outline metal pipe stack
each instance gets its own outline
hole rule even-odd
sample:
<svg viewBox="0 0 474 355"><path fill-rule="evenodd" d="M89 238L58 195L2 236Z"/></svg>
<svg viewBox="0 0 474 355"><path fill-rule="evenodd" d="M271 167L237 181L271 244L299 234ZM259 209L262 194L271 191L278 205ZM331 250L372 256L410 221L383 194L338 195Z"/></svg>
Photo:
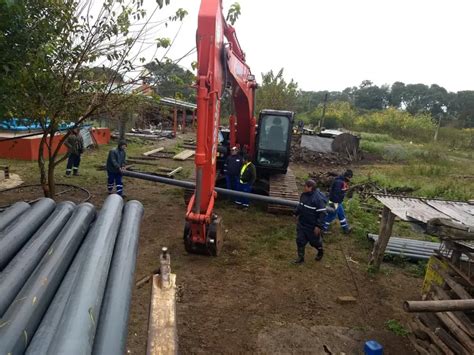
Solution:
<svg viewBox="0 0 474 355"><path fill-rule="evenodd" d="M29 354L92 353L93 346L96 353L123 353L125 345L130 301L143 207L139 201L131 201L124 205L122 198L117 195L112 195L107 198L98 216L93 205L86 203L76 206L70 202L56 203L49 199L42 199L30 206L24 203L16 203L0 215L0 354Z"/></svg>

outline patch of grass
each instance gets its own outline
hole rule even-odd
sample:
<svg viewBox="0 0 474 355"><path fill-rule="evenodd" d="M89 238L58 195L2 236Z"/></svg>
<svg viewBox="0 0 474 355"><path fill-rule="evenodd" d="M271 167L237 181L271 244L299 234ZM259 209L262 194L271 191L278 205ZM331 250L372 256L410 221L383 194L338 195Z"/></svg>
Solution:
<svg viewBox="0 0 474 355"><path fill-rule="evenodd" d="M402 336L403 337L407 336L410 332L404 326L400 324L400 322L394 319L389 319L391 320L386 321L385 325L388 330L392 332L398 336Z"/></svg>
<svg viewBox="0 0 474 355"><path fill-rule="evenodd" d="M366 235L368 231L378 231L378 217L375 213L364 210L361 206L361 201L358 195L354 193L354 195L351 199L347 200L344 204L350 224L351 224L353 229L352 234L356 236L358 240L366 247L370 247L370 243L367 240Z"/></svg>
<svg viewBox="0 0 474 355"><path fill-rule="evenodd" d="M387 134L372 133L362 132L358 134L361 136L362 142L366 141L367 142L382 142L386 143L389 142L393 142L396 140L389 135Z"/></svg>
<svg viewBox="0 0 474 355"><path fill-rule="evenodd" d="M354 181L355 184L367 181L373 181L382 188L404 190L406 188L413 191L409 195L430 198L440 198L466 201L474 197L474 179L463 178L463 176L474 175L474 164L470 161L463 159L453 159L448 158L444 159L439 159L432 163L427 162L428 159L416 159L404 164L384 164L361 167L356 173Z"/></svg>
<svg viewBox="0 0 474 355"><path fill-rule="evenodd" d="M272 251L276 251L280 249L280 243L284 241L289 241L295 239L295 225L286 225L279 228L275 228L271 226L265 229L254 236L253 242L254 246L252 249L259 250Z"/></svg>
<svg viewBox="0 0 474 355"><path fill-rule="evenodd" d="M427 261L421 260L415 264L411 264L406 267L407 273L415 277L422 278L425 276L427 267Z"/></svg>

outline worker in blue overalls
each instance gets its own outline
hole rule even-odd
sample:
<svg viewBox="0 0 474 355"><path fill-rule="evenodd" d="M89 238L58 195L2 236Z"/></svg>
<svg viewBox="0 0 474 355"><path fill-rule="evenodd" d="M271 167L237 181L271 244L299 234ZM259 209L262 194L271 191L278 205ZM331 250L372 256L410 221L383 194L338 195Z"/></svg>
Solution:
<svg viewBox="0 0 474 355"><path fill-rule="evenodd" d="M316 182L310 179L305 182L304 191L300 197L299 203L295 211L295 215L298 217L296 242L297 248L297 259L292 262L295 264L299 264L304 263L305 247L308 243L318 251L314 260L318 261L322 259L324 253L323 250L323 237L322 229L327 210L326 206L327 202L327 197L316 188Z"/></svg>
<svg viewBox="0 0 474 355"><path fill-rule="evenodd" d="M240 171L242 167L243 162L243 158L239 153L239 148L235 146L231 148L231 154L227 158L224 165L224 171L226 182L227 189L232 190L238 191L239 187Z"/></svg>
<svg viewBox="0 0 474 355"><path fill-rule="evenodd" d="M251 162L250 157L245 153L243 159L243 164L240 171L239 191L247 193L251 193L253 184L255 183L257 177L256 173L256 169L255 165ZM245 208L249 208L249 199L245 197L238 197L235 202Z"/></svg>
<svg viewBox="0 0 474 355"><path fill-rule="evenodd" d="M108 194L113 194L114 184L116 187L116 193L124 198L123 191L123 185L122 174L125 170L126 158L126 152L127 144L125 140L121 140L118 144L117 148L110 150L108 156L106 166L108 178L107 183Z"/></svg>
<svg viewBox="0 0 474 355"><path fill-rule="evenodd" d="M343 201L346 193L349 189L349 184L350 180L353 176L352 170L347 169L343 175L336 177L332 183L330 188L329 199L329 206L334 208L334 212L328 213L325 219L325 222L323 228L324 231L328 231L330 224L338 217L343 232L347 234L351 232L351 229L348 223L345 213L343 205Z"/></svg>

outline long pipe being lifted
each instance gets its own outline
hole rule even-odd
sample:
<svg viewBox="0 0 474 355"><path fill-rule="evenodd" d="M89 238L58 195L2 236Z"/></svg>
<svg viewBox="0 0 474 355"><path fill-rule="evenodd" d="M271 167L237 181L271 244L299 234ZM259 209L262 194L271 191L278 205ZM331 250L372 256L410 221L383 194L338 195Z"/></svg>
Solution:
<svg viewBox="0 0 474 355"><path fill-rule="evenodd" d="M242 197L247 198L251 200L263 202L272 204L292 207L296 207L300 203L297 201L295 201L272 197L237 191L221 188L215 187L215 191L220 194L228 196L237 197ZM143 173L128 171L124 171L122 175L129 177L155 182L166 184L183 188L190 189L195 189L195 183L187 181L178 180L152 175Z"/></svg>

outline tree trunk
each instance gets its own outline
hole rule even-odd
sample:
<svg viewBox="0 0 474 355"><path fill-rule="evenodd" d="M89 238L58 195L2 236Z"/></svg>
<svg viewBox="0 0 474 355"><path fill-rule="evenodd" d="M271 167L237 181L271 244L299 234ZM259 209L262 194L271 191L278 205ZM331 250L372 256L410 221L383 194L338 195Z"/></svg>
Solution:
<svg viewBox="0 0 474 355"><path fill-rule="evenodd" d="M48 183L50 194L50 198L52 198L54 199L56 193L55 178L55 170L54 157L52 157L49 162L48 167Z"/></svg>
<svg viewBox="0 0 474 355"><path fill-rule="evenodd" d="M45 161L43 156L44 152L44 147L46 143L47 136L48 132L44 132L39 146L38 159L38 164L40 172L40 183L45 197L50 197L50 192L46 171Z"/></svg>

